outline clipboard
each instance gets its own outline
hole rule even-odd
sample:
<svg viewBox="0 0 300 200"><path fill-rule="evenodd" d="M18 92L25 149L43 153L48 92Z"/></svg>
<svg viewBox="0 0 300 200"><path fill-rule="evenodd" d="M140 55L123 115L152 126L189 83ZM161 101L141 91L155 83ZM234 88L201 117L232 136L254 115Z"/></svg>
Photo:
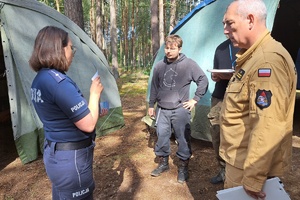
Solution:
<svg viewBox="0 0 300 200"><path fill-rule="evenodd" d="M267 179L263 187L263 191L267 194L265 200L291 200L289 196L284 189L283 185L278 177L273 177L275 178ZM222 190L217 191L216 197L220 200L254 200L252 197L247 194L242 186L237 186L239 187L230 188Z"/></svg>

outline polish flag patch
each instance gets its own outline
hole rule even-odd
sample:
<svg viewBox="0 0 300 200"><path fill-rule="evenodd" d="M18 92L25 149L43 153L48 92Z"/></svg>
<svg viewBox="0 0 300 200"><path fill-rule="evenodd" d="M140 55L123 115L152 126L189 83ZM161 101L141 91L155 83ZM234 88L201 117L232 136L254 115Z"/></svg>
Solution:
<svg viewBox="0 0 300 200"><path fill-rule="evenodd" d="M258 69L258 77L270 77L271 75L271 69L269 68L260 68L262 69Z"/></svg>

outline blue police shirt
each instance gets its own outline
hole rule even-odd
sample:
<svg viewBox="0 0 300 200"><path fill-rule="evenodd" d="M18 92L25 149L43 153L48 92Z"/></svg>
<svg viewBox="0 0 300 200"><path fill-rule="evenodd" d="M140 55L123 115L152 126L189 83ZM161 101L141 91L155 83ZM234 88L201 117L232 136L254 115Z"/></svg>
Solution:
<svg viewBox="0 0 300 200"><path fill-rule="evenodd" d="M90 113L87 102L77 86L67 75L54 69L41 69L38 73L33 81L31 88L31 99L38 115L43 124L46 139L56 142L67 142L84 140L96 133L86 133L77 128L74 123L78 121Z"/></svg>

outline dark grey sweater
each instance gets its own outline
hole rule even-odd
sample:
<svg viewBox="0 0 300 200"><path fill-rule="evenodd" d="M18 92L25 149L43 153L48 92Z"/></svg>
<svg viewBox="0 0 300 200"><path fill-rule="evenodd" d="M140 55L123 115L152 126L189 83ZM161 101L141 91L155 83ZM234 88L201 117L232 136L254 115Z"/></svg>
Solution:
<svg viewBox="0 0 300 200"><path fill-rule="evenodd" d="M203 71L196 62L181 53L179 59L171 63L168 63L166 57L162 60L157 63L153 71L153 75L151 85L149 104L149 108L153 108L155 103L157 102L158 106L162 108L169 109L174 109L182 106L182 103L189 100L189 95L190 85L193 80L197 85L197 89L193 98L194 100L199 101L206 92L208 87L208 79Z"/></svg>

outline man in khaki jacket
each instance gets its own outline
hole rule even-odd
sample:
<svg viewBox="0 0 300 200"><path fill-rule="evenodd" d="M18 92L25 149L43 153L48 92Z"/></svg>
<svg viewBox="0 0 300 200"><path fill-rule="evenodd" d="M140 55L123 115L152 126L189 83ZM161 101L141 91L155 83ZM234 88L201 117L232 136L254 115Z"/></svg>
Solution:
<svg viewBox="0 0 300 200"><path fill-rule="evenodd" d="M277 176L282 176L284 171L288 168L291 160L292 145L293 117L296 89L296 69L291 57L281 44L273 39L266 27L266 18L267 14L266 7L262 0L235 0L230 4L225 13L223 21L224 25L224 33L227 34L235 46L242 49L237 53L236 69L235 73L229 82L224 99L224 105L221 111L221 129L220 156L226 161L225 179L224 188L229 188L242 185L247 193L249 195L256 199L260 198L264 199L266 194L261 190L267 178Z"/></svg>

